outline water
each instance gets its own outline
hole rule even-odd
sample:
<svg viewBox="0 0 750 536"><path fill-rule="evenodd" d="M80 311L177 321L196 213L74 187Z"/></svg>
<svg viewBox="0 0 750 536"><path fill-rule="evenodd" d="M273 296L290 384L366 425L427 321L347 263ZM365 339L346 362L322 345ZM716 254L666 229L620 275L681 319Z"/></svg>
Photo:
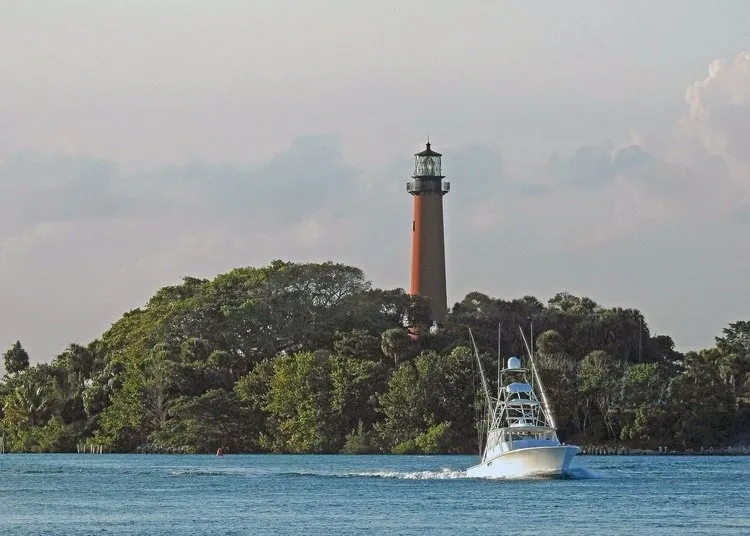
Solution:
<svg viewBox="0 0 750 536"><path fill-rule="evenodd" d="M182 456L154 455L14 455L0 456L0 534L5 535L232 535L278 534L335 535L357 534L430 535L480 534L521 535L697 535L750 534L750 457L578 456L568 479L493 481L466 478L462 470L476 460L470 456L334 456L228 455L220 459L210 455Z"/></svg>

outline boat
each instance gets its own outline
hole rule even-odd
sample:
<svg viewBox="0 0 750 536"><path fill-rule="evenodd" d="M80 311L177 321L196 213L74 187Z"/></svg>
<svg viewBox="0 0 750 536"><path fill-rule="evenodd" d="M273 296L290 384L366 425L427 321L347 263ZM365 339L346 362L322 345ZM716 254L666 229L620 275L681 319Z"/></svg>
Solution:
<svg viewBox="0 0 750 536"><path fill-rule="evenodd" d="M523 366L520 358L515 356L508 358L505 368L501 369L500 352L498 347L498 388L495 397L490 391L473 335L469 331L479 369L486 413L486 417L481 420L479 430L479 449L482 457L479 463L466 469L467 476L474 478L506 478L559 477L565 475L573 459L580 450L579 446L562 444L559 440L545 392L533 360L533 352L526 340L523 330L519 327L526 349L529 368Z"/></svg>

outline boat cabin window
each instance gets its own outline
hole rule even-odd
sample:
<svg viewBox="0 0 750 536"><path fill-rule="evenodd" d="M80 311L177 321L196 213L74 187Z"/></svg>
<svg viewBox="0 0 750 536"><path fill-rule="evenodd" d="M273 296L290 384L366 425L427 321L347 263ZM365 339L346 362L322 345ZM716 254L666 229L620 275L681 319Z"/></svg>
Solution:
<svg viewBox="0 0 750 536"><path fill-rule="evenodd" d="M541 440L548 439L548 434L544 433L536 433L527 432L523 433L518 433L510 434L510 441L531 440ZM507 435L503 440L507 441Z"/></svg>

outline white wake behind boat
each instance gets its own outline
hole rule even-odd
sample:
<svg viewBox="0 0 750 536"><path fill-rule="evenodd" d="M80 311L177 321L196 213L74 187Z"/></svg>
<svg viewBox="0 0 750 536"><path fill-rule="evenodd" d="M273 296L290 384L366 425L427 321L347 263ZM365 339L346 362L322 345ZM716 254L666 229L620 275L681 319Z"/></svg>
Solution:
<svg viewBox="0 0 750 536"><path fill-rule="evenodd" d="M471 336L479 369L486 407L488 411L480 432L481 462L467 469L467 477L496 478L552 477L565 474L573 458L581 449L577 446L560 444L542 384L533 362L533 354L521 332L526 348L531 369L523 368L518 357L508 358L506 369L498 370L498 390L495 397L490 393L480 358L472 334ZM486 439L483 450L481 444L486 434ZM541 394L541 400L536 394L535 389Z"/></svg>

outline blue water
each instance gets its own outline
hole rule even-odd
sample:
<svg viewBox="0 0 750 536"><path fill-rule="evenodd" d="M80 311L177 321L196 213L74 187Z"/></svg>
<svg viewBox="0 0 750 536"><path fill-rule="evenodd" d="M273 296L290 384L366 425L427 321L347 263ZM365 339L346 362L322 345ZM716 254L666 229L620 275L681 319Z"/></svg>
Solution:
<svg viewBox="0 0 750 536"><path fill-rule="evenodd" d="M527 535L750 535L750 457L679 457L649 456L577 457L569 479L491 481L466 478L462 470L476 460L470 456L334 456L228 455L220 459L210 455L0 455L0 535L10 535L244 535L267 534L343 535L347 534L440 535L472 534Z"/></svg>

